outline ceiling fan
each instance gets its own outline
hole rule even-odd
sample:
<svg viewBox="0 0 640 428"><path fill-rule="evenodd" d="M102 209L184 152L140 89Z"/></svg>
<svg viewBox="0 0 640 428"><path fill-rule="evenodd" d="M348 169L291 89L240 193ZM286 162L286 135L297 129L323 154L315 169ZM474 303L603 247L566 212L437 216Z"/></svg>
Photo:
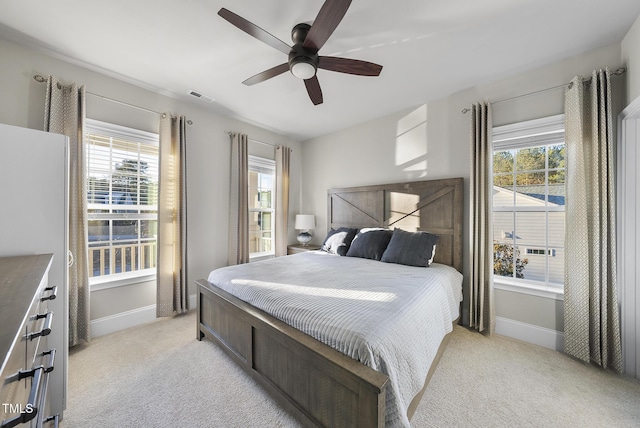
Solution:
<svg viewBox="0 0 640 428"><path fill-rule="evenodd" d="M319 56L318 52L326 42L344 17L350 5L352 0L326 0L312 25L302 23L294 26L291 33L291 37L294 44L292 47L261 28L236 14L224 8L217 12L220 16L241 30L272 47L288 55L288 61L250 77L241 83L248 85L254 85L289 71L297 78L303 79L309 96L314 105L322 104L323 96L316 73L318 68L337 72L363 76L379 76L383 66L370 62L345 58L326 56Z"/></svg>

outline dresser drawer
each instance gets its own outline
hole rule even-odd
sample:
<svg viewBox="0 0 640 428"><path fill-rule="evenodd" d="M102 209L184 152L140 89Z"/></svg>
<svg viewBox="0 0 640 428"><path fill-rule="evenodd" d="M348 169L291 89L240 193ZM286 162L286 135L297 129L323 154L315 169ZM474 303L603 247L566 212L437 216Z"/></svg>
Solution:
<svg viewBox="0 0 640 428"><path fill-rule="evenodd" d="M49 301L54 298L53 290L48 287L48 269L50 265L50 257L34 256L30 258L14 258L6 271L1 277L5 301L14 303L1 308L7 313L13 312L14 318L5 320L11 323L15 323L12 332L6 329L2 334L3 346L6 351L0 377L0 424L1 428L14 427L41 427L48 411L48 396L47 390L49 374L54 370L55 351L49 349L49 336L52 330L54 313L49 310ZM26 270L25 280L21 281L18 273L22 269Z"/></svg>
<svg viewBox="0 0 640 428"><path fill-rule="evenodd" d="M19 379L18 373L31 365L27 366L26 356L27 342L23 334L6 361L6 365L3 374L2 384L0 388L0 420L10 419L27 410L25 408L31 389L32 383L30 378Z"/></svg>

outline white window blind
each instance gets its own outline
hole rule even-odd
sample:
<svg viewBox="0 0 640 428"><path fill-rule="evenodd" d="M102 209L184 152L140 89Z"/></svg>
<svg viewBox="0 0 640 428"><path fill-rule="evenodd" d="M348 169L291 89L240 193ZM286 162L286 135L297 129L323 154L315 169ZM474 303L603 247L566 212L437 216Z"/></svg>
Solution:
<svg viewBox="0 0 640 428"><path fill-rule="evenodd" d="M119 279L123 275L132 276L151 273L156 265L158 169L159 165L158 135L138 130L93 120L87 120L85 140L86 151L88 226L90 277Z"/></svg>

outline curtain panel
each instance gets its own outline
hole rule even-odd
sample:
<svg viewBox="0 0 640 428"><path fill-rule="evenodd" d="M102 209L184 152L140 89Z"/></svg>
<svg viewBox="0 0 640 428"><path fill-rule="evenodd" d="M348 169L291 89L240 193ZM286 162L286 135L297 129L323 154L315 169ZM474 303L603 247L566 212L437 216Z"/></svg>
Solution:
<svg viewBox="0 0 640 428"><path fill-rule="evenodd" d="M239 133L230 133L231 145L231 176L229 213L228 258L228 264L233 265L247 263L249 262L249 230L248 185L248 135Z"/></svg>
<svg viewBox="0 0 640 428"><path fill-rule="evenodd" d="M478 103L471 106L471 168L470 181L471 217L470 231L471 267L469 306L469 326L480 332L493 333L495 328L495 310L493 302L493 247L492 210L493 179L492 174L492 124L491 107L489 103Z"/></svg>
<svg viewBox="0 0 640 428"><path fill-rule="evenodd" d="M275 245L275 257L287 255L288 234L289 198L290 176L290 164L291 148L279 145L276 149L275 155L276 165L276 215L275 234L276 238Z"/></svg>
<svg viewBox="0 0 640 428"><path fill-rule="evenodd" d="M578 75L574 78L565 93L566 200L564 312L565 336L565 352L585 362L592 362L604 368L610 368L622 373L622 358L616 276L616 259L614 165L610 72L606 70L593 71L591 80L586 81Z"/></svg>
<svg viewBox="0 0 640 428"><path fill-rule="evenodd" d="M157 248L157 294L156 317L162 317L187 312L189 308L187 269L187 197L186 120L185 116L172 117L169 113L164 113L160 120L159 143L158 227Z"/></svg>
<svg viewBox="0 0 640 428"><path fill-rule="evenodd" d="M74 261L68 269L69 307L69 347L74 346L81 342L90 340L90 294L88 274L88 246L86 184L86 169L84 158L85 94L85 87L74 84L64 86L53 76L49 76L47 82L45 110L44 130L65 135L69 138L69 228L68 245Z"/></svg>

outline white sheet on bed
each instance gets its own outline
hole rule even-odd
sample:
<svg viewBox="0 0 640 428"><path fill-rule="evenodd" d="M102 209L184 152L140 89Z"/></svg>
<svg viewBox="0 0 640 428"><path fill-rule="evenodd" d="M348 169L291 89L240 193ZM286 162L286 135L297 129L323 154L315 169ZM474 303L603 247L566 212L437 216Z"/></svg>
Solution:
<svg viewBox="0 0 640 428"><path fill-rule="evenodd" d="M328 345L388 376L386 426L410 426L406 413L411 400L422 389L427 373L442 339L452 328L452 321L459 316L459 304L462 299L462 275L452 267L433 263L430 268L406 266L358 258L332 255L314 251L253 263L222 268L211 272L208 281Z"/></svg>

